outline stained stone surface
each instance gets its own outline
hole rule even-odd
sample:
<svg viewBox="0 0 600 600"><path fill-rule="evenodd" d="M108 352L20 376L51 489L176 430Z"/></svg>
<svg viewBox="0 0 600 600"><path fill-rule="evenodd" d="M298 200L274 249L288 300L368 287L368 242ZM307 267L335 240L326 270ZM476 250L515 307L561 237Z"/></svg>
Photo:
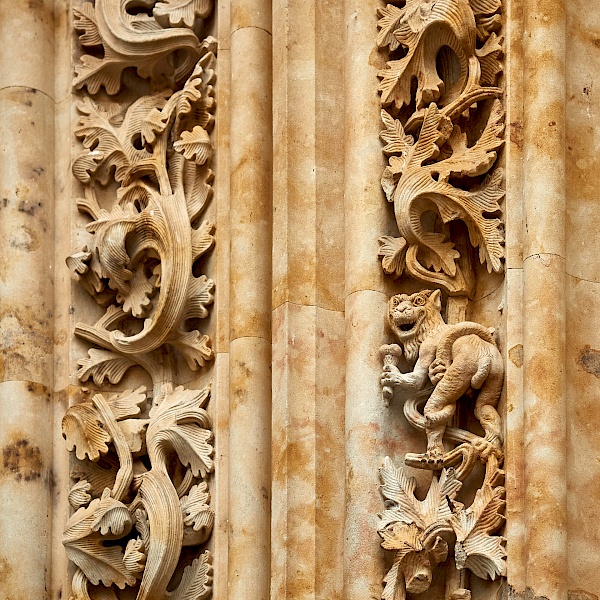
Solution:
<svg viewBox="0 0 600 600"><path fill-rule="evenodd" d="M217 107L213 135L214 197L206 216L216 225L214 252L203 266L216 283L215 300L206 326L215 356L208 371L196 374L181 360L175 365L179 383L199 390L212 378L212 398L208 409L215 437L211 505L216 517L208 549L213 553L213 598L378 600L393 557L380 548L377 513L383 510L378 469L387 455L400 467L407 452L425 452L426 438L406 422L399 401L386 408L381 399L379 346L393 341L385 323L389 298L399 291L398 282L382 273L377 238L398 235L396 221L381 189L383 157L377 72L386 65L375 44L380 0L315 1L219 0L207 28L218 41ZM497 342L504 361L505 382L498 409L504 420L507 562L506 581L490 583L471 576L472 600L597 600L600 595L599 545L600 411L600 217L598 212L600 13L586 0L503 0L505 143L498 160L506 173L504 273L492 274L480 268L465 318L497 329ZM64 260L83 239L86 222L74 204L84 191L72 174L72 162L83 147L74 135L82 93L71 88L74 67L82 53L73 25L69 0L0 0L0 229L0 402L4 408L0 420L0 598L12 600L70 598L74 569L65 556L61 533L73 511L68 502L70 461L60 429L67 408L90 400L98 386L77 380L78 363L91 346L73 335L77 321L93 322L104 311L71 280ZM408 598L447 600L445 579L436 574L429 591ZM149 377L135 368L113 391L149 384ZM123 102L148 93L148 86L128 76ZM471 500L484 477L480 465L463 492ZM430 474L414 469L420 500L430 485ZM412 294L424 287L409 280L402 290Z"/></svg>

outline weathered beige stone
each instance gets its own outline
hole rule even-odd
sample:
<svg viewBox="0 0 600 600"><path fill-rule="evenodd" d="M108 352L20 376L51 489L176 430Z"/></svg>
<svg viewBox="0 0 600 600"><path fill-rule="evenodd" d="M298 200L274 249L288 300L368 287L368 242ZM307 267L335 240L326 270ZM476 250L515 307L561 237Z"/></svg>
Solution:
<svg viewBox="0 0 600 600"><path fill-rule="evenodd" d="M21 87L10 87L0 91L4 117L0 126L0 134L3 150L0 160L0 184L2 192L0 202L3 249L0 261L0 327L3 351L0 363L0 381L31 381L50 386L53 372L53 299L52 294L54 226L53 207L54 203L53 102L49 97L33 88ZM15 151L27 140L27 152Z"/></svg>
<svg viewBox="0 0 600 600"><path fill-rule="evenodd" d="M53 452L51 430L46 425L51 422L52 408L51 389L36 383L7 381L0 383L0 401L2 408L2 426L0 430L0 445L2 453L2 467L0 473L0 529L2 537L2 549L0 553L0 587L5 597L17 600L28 598L43 598L49 582L46 564L51 558L50 549L52 532L51 525L51 508L56 494L53 478ZM24 535L23 524L28 527L28 534Z"/></svg>
<svg viewBox="0 0 600 600"><path fill-rule="evenodd" d="M54 13L55 5L54 0L37 0L30 2L15 3L3 1L0 7L0 38L3 42L3 48L0 57L0 89L11 87L25 87L34 89L51 99L55 98L54 66L53 59L55 48L54 29L55 31Z"/></svg>
<svg viewBox="0 0 600 600"><path fill-rule="evenodd" d="M258 600L269 599L270 559L271 447L271 342L258 337L243 337L230 341L229 494L229 536L228 559L229 595L245 595L245 590L252 589L254 597Z"/></svg>
<svg viewBox="0 0 600 600"><path fill-rule="evenodd" d="M270 29L271 5L265 0L235 1L231 5L231 30L223 34L230 36L231 59L230 136L230 251L230 343L229 500L228 593L230 597L242 597L249 589L257 600L269 599L271 549L270 506L271 438L271 326L272 152L272 53Z"/></svg>
<svg viewBox="0 0 600 600"><path fill-rule="evenodd" d="M271 289L271 243L272 181L271 68L271 36L263 29L248 27L231 32L231 98L230 102L231 128L231 203L231 243L230 314L235 315L231 323L230 340L248 336L261 336L270 339Z"/></svg>
<svg viewBox="0 0 600 600"><path fill-rule="evenodd" d="M338 367L344 362L345 351L343 314L311 306L299 306L293 303L285 303L273 311L273 417L272 446L272 595L284 598L309 598L315 595L331 598L343 598L343 582L336 575L342 568L343 553L344 517L344 371ZM296 565L292 571L285 566L289 564Z"/></svg>

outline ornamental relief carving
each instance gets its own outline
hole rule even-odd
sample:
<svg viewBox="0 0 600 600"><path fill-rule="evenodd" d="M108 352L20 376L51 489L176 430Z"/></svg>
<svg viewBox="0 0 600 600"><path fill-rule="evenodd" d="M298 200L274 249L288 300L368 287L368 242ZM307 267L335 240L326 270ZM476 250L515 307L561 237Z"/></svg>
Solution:
<svg viewBox="0 0 600 600"><path fill-rule="evenodd" d="M505 575L505 540L500 533L504 522L503 453L503 423L497 408L504 382L504 364L493 329L465 320L467 303L474 293L479 263L491 273L503 271L504 241L501 205L504 196L503 173L496 160L504 139L503 91L498 83L502 69L501 0L400 0L380 10L378 46L387 58L387 67L379 72L382 110L384 153L389 159L381 180L387 200L393 204L399 236L381 236L379 254L384 272L396 280L409 276L424 288L415 294L397 294L389 300L388 323L394 342L382 346L382 401L394 411L401 405L407 420L426 440L425 453L407 453L403 459L409 467L433 472L424 501L416 498L416 479L387 457L380 471L385 509L381 514L378 529L384 549L395 552L393 564L384 579L383 600L403 600L430 589L437 566L444 562L446 600L471 599L468 572L479 578L492 580ZM483 481L470 502L462 502L459 493L479 462L485 466ZM473 415L461 427L456 417L458 405ZM442 316L442 291L447 298L447 323Z"/></svg>
<svg viewBox="0 0 600 600"><path fill-rule="evenodd" d="M77 566L72 582L72 600L117 600L128 587L127 597L142 600L202 600L212 595L211 553L206 549L215 517L210 505L209 478L214 469L211 423L206 407L210 399L210 385L201 390L187 389L176 382L176 359L181 356L192 370L208 369L214 354L203 324L213 303L215 282L202 273L203 259L214 248L214 225L203 217L212 196L212 170L216 39L209 37L199 41L203 21L212 12L212 0L98 0L84 3L73 11L81 43L88 49L76 68L75 87L87 92L78 105L80 116L75 133L85 147L74 160L72 171L86 193L76 202L80 212L88 216L87 241L66 259L73 277L105 311L96 323L78 323L74 333L91 344L87 355L79 360L78 380L93 381L96 386L119 383L132 366L142 367L152 379L152 391L143 387L118 393L103 392L69 408L61 424L68 449L75 454L69 502L75 510L65 527L63 541L68 558ZM148 89L148 94L121 102L108 97L121 91L127 70L133 69L141 80L134 89Z"/></svg>

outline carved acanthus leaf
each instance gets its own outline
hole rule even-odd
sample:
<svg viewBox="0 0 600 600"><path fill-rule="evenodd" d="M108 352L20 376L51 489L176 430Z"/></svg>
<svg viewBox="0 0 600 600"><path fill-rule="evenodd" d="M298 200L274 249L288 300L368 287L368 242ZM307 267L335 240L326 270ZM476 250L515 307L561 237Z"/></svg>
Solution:
<svg viewBox="0 0 600 600"><path fill-rule="evenodd" d="M153 407L150 414L150 422L147 433L148 453L154 465L164 462L164 450L169 449L175 451L183 465L189 467L194 477L200 477L205 478L213 469L212 448L212 434L210 420L203 406L207 403L210 396L210 388L199 391L195 390L187 390L182 387L178 387L166 396L160 405Z"/></svg>
<svg viewBox="0 0 600 600"><path fill-rule="evenodd" d="M415 524L421 532L430 531L437 528L441 530L449 530L448 521L453 514L448 502L454 499L463 484L455 476L454 469L444 469L439 479L434 475L426 497L422 502L415 497L416 480L408 476L403 469L396 469L389 457L386 457L384 464L380 471L383 484L381 490L388 508L380 514L379 530L381 531L396 523Z"/></svg>
<svg viewBox="0 0 600 600"><path fill-rule="evenodd" d="M456 57L460 70L456 86L462 90L465 86L473 66L469 64L470 49L475 46L475 29L468 26L474 15L467 1L442 0L432 3L419 0L407 0L406 5L402 8L389 5L379 13L382 17L379 23L380 31L378 42L379 47L389 46L392 51L401 46L406 52L402 58L388 61L387 68L378 72L382 81L379 89L384 107L393 104L399 109L411 103L411 86L413 79L417 81L416 100L416 108L420 109L432 102L437 102L446 90L444 81L440 77L436 68L436 61L439 50L446 46L450 48Z"/></svg>
<svg viewBox="0 0 600 600"><path fill-rule="evenodd" d="M421 255L420 259L413 253L404 254L404 248L394 248L386 237L379 255L387 259L384 271L397 275L402 273L401 261L406 260L413 272L419 271L418 260L435 273L441 272L454 279L457 275L457 261L461 257L444 233L424 231L419 213L424 211L423 205L415 201L425 199L435 205L444 223L460 219L467 225L471 244L479 249L480 261L487 265L489 272L502 270L501 260L504 256L502 223L498 218L489 216L500 212L499 202L504 195L502 170L497 169L479 185L475 185L468 191L451 184L451 178L480 176L488 172L495 163L498 148L503 144L504 114L500 101L495 101L481 137L469 147L466 135L432 104L426 112L420 135L414 145L405 144L400 159L392 156L382 182L388 196L393 198L400 232L405 240L410 240L409 245L418 248ZM449 155L436 162L442 150Z"/></svg>
<svg viewBox="0 0 600 600"><path fill-rule="evenodd" d="M460 511L451 517L451 523L457 537L457 542L455 550L457 568L468 568L479 577L492 579L505 574L506 560L506 552L504 548L505 539L501 536L490 535L502 527L504 520L503 512L505 504L504 496L505 490L501 487L494 488L487 483L477 492L473 503L468 509Z"/></svg>
<svg viewBox="0 0 600 600"><path fill-rule="evenodd" d="M89 581L83 572L79 569L77 569L73 577L71 584L72 595L69 600L117 600L115 593L112 589L104 586L90 588Z"/></svg>
<svg viewBox="0 0 600 600"><path fill-rule="evenodd" d="M129 572L135 574L143 572L146 565L146 559L145 546L142 540L138 538L128 541L123 558L124 564Z"/></svg>
<svg viewBox="0 0 600 600"><path fill-rule="evenodd" d="M122 0L117 3L107 0L96 0L94 5L87 2L75 11L75 28L81 32L80 41L85 46L102 46L103 54L102 58L89 54L83 54L75 70L74 86L78 89L87 88L90 94L96 94L102 86L110 96L120 91L122 74L125 69L133 67L141 78L150 79L158 85L173 85L183 80L193 67L199 56L199 41L192 30L196 17L206 17L213 7L209 0L173 0L160 2L155 7L152 16L144 13L134 14L128 12L132 3Z"/></svg>
<svg viewBox="0 0 600 600"><path fill-rule="evenodd" d="M213 527L214 521L214 513L209 506L210 496L206 482L202 482L192 487L187 495L181 499L181 505L184 516L184 525L192 528L196 532L201 532L198 543L202 543L209 537Z"/></svg>
<svg viewBox="0 0 600 600"><path fill-rule="evenodd" d="M194 161L197 165L203 165L212 156L212 143L207 131L202 126L195 126L192 132L187 131L183 131L179 140L174 143L174 149L184 155L186 159Z"/></svg>
<svg viewBox="0 0 600 600"><path fill-rule="evenodd" d="M380 471L383 483L381 491L386 501L387 509L380 514L378 532L382 539L382 548L396 552L394 563L384 579L385 585L382 598L393 600L405 598L406 591L417 592L427 590L431 581L414 578L414 569L423 572L430 572L433 567L447 558L448 546L440 534L452 531L449 521L452 513L449 503L454 499L462 484L456 478L453 469L443 470L439 480L435 475L425 499L421 502L415 497L416 479L407 476L403 469L396 469L387 456Z"/></svg>
<svg viewBox="0 0 600 600"><path fill-rule="evenodd" d="M92 500L92 496L87 492L90 492L92 488L91 484L85 480L78 481L70 490L68 497L69 503L73 508L77 509L88 504Z"/></svg>
<svg viewBox="0 0 600 600"><path fill-rule="evenodd" d="M93 403L86 402L70 407L63 418L62 425L63 436L67 442L67 446L70 451L75 450L77 458L82 460L87 456L90 460L95 461L108 452L108 444L113 440L107 429L107 425ZM128 390L111 398L107 402L116 421L140 414L140 406L146 402L145 388L141 387L134 391Z"/></svg>
<svg viewBox="0 0 600 600"><path fill-rule="evenodd" d="M379 240L380 247L378 255L382 260L382 266L386 274L391 275L395 278L400 277L404 271L407 246L407 241L403 238L396 238L389 236L382 236Z"/></svg>
<svg viewBox="0 0 600 600"><path fill-rule="evenodd" d="M110 454L96 462L92 462L88 460L81 460L71 469L71 477L79 482L90 486L89 492L93 498L99 498L106 487L112 489L114 485L118 469L118 465L113 455Z"/></svg>
<svg viewBox="0 0 600 600"><path fill-rule="evenodd" d="M78 323L74 332L94 346L80 362L79 380L93 379L97 385L118 383L133 365L141 366L152 378L153 392L147 399L144 388L108 397L100 394L68 410L62 425L68 447L81 459L70 474L76 481L68 497L72 505L79 508L66 525L64 542L69 557L79 568L73 581L74 600L113 600L117 598L202 600L211 594L212 572L209 553L204 553L184 568L189 553L182 554L182 546L198 546L209 539L214 521L206 477L213 469L210 420L204 408L210 392L174 388L178 351L194 370L212 358L209 336L197 329L214 301L214 281L202 273L201 258L214 246L213 224L199 219L212 195L212 132L214 125L216 39L197 39L203 20L212 12L213 0L97 0L85 3L75 11L75 22L83 45L93 47L76 68L75 86L94 94L103 86L109 95L120 91L124 69L129 83L136 75L149 80L152 93L120 105L101 96L97 102L85 96L79 107L81 116L75 132L85 149L74 161L73 172L84 188L84 197L77 200L78 210L91 217L85 242L66 260L73 276L106 311L93 325ZM116 595L109 586L136 588ZM171 592L175 572L181 573L180 585ZM134 522L139 536L130 535Z"/></svg>
<svg viewBox="0 0 600 600"><path fill-rule="evenodd" d="M69 559L76 564L92 584L110 586L114 584L122 589L135 583L135 576L129 572L123 562L123 551L118 545L105 546L103 541L118 539L128 534L132 526L129 510L125 505L110 497L110 490L106 489L101 499L94 500L85 508L81 508L73 514L65 528L63 542Z"/></svg>
<svg viewBox="0 0 600 600"><path fill-rule="evenodd" d="M67 448L71 451L75 450L77 458L82 460L87 456L90 460L95 461L103 454L108 453L108 446L112 438L105 429L102 421L91 403L84 403L72 407L68 410L62 421L63 436L66 440Z"/></svg>
<svg viewBox="0 0 600 600"><path fill-rule="evenodd" d="M150 96L145 96L136 101L128 108L124 119L120 122L119 113L112 115L89 98L84 98L77 106L81 115L75 134L83 140L83 146L89 150L79 156L74 160L73 173L83 183L88 183L93 175L104 186L111 178L111 169L115 168L115 179L119 182L125 181L134 174L141 175L153 173L153 154L144 148L138 149L133 142L136 138L140 139L144 117L153 109L160 109L166 104L165 93L160 93Z"/></svg>
<svg viewBox="0 0 600 600"><path fill-rule="evenodd" d="M205 365L205 363L213 358L213 351L210 345L210 339L208 335L203 335L196 330L188 332L180 332L167 343L177 349L180 354L184 357L190 369L194 370Z"/></svg>
<svg viewBox="0 0 600 600"><path fill-rule="evenodd" d="M213 0L163 0L157 3L152 13L159 23L165 27L183 27L192 28L197 18L205 18L209 16L212 10L213 4Z"/></svg>
<svg viewBox="0 0 600 600"><path fill-rule="evenodd" d="M197 558L185 569L180 583L176 590L167 594L168 600L206 600L210 595L212 591L212 554L207 551Z"/></svg>
<svg viewBox="0 0 600 600"><path fill-rule="evenodd" d="M387 143L383 150L386 155L396 155L400 157L405 157L410 149L414 146L414 137L411 135L406 135L403 127L400 121L392 117L386 110L381 110L381 118L386 128L380 135L381 139ZM398 174L402 172L403 166L399 166L397 170Z"/></svg>
<svg viewBox="0 0 600 600"><path fill-rule="evenodd" d="M119 383L129 368L137 364L128 358L110 351L92 348L88 350L88 358L81 359L77 362L80 367L78 374L78 379L83 382L92 378L96 385L102 385L106 379L112 384Z"/></svg>
<svg viewBox="0 0 600 600"><path fill-rule="evenodd" d="M73 7L74 19L74 26L76 30L80 32L79 39L82 45L90 47L102 45L102 38L100 34L96 20L94 5L89 2L85 2L79 7Z"/></svg>
<svg viewBox="0 0 600 600"><path fill-rule="evenodd" d="M398 234L379 236L379 255L384 273L394 278L411 277L431 288L413 293L398 293L389 300L388 321L400 351L388 343L382 346L383 369L381 374L382 400L389 407L396 389L403 391L404 413L410 424L427 435L427 449L423 454L406 453L406 465L435 472L423 502L414 497L416 483L387 459L381 472L386 509L380 514L379 531L384 549L396 552L394 561L384 580L383 600L403 600L425 592L433 581L433 568L448 557L447 536L455 533L454 561L443 568L471 569L479 577L493 579L505 573L504 539L496 533L503 525L502 420L497 410L502 388L503 360L490 329L465 319L464 313L475 292L479 271L474 251L490 273L503 270L504 230L502 222L503 172L496 164L504 139L504 113L499 77L502 71L502 0L393 0L379 11L377 43L388 66L379 71L383 129L380 135L388 161L380 181L387 200L393 202ZM452 426L450 409L466 394L478 395L474 416L485 432L483 436ZM467 510L457 498L462 483L480 460L485 464L486 475L472 505ZM464 580L447 575L445 598L471 598ZM442 289L448 294L448 324L442 317ZM415 368L407 373L398 368L400 354ZM448 448L448 441L459 445Z"/></svg>
<svg viewBox="0 0 600 600"><path fill-rule="evenodd" d="M472 9L475 17L477 32L477 36L480 41L484 41L490 36L492 32L498 31L502 25L502 15L498 14L502 6L502 0L469 0Z"/></svg>

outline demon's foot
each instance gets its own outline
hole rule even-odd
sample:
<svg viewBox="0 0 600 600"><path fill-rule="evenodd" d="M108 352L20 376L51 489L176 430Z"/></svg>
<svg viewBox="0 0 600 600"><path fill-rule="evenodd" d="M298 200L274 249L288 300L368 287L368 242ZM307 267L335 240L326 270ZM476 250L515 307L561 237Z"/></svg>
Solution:
<svg viewBox="0 0 600 600"><path fill-rule="evenodd" d="M435 467L433 468L440 469L443 467L445 454L443 448L434 447L429 449L422 457L421 462L428 465L428 468Z"/></svg>

